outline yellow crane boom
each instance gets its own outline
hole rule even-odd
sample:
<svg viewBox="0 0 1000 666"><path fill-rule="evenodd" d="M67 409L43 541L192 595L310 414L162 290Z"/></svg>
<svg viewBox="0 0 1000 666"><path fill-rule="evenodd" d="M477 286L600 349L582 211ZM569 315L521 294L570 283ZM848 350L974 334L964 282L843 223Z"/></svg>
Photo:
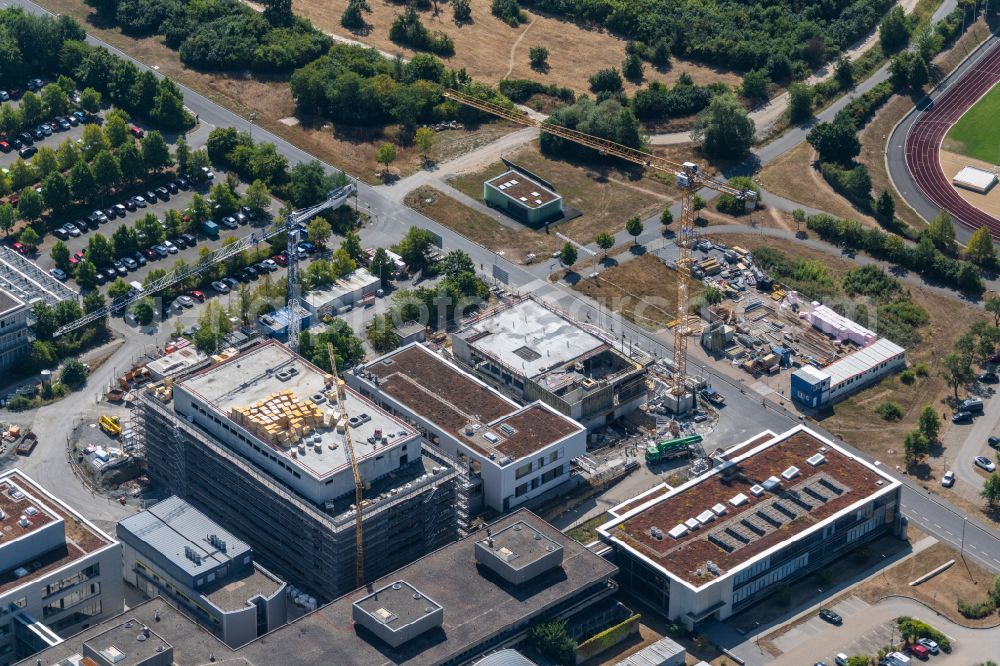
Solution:
<svg viewBox="0 0 1000 666"><path fill-rule="evenodd" d="M362 506L363 494L363 485L352 443L345 398L345 383L338 375L333 344L327 343L327 349L332 373L336 387L338 403L338 410L342 412L344 423L345 446L354 477L356 502L355 520L356 532L356 584L359 588L365 585L364 565Z"/></svg>
<svg viewBox="0 0 1000 666"><path fill-rule="evenodd" d="M671 393L679 397L685 394L688 330L687 322L689 305L688 291L691 272L691 247L694 236L695 212L692 205L694 193L703 187L735 197L751 210L756 207L756 192L733 187L722 180L705 174L698 165L692 162L676 163L671 160L606 139L547 122L541 122L527 115L452 89L444 89L445 97L492 115L529 127L536 127L540 130L598 151L601 155L611 155L655 171L672 174L682 193L682 211L676 243L678 247L677 322L674 332L674 371L671 384Z"/></svg>

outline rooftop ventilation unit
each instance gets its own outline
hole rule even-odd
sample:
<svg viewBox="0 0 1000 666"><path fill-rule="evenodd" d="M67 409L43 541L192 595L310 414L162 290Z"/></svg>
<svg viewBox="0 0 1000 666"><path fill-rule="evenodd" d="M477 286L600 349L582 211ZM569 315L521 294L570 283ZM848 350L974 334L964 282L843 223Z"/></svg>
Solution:
<svg viewBox="0 0 1000 666"><path fill-rule="evenodd" d="M702 526L714 520L716 516L711 510L706 510L699 514L696 519Z"/></svg>
<svg viewBox="0 0 1000 666"><path fill-rule="evenodd" d="M770 491L776 488L780 485L780 480L775 476L771 476L761 484L765 490Z"/></svg>
<svg viewBox="0 0 1000 666"><path fill-rule="evenodd" d="M668 531L669 536L675 539L679 539L688 533L688 528L683 524L679 524Z"/></svg>
<svg viewBox="0 0 1000 666"><path fill-rule="evenodd" d="M800 471L796 466L791 466L785 470L781 473L781 477L786 480L790 480L798 476Z"/></svg>
<svg viewBox="0 0 1000 666"><path fill-rule="evenodd" d="M764 493L764 488L760 485L756 484L750 488L750 492L753 496L758 497Z"/></svg>
<svg viewBox="0 0 1000 666"><path fill-rule="evenodd" d="M684 521L684 525L690 530L693 531L699 528L700 524L696 518L690 518Z"/></svg>
<svg viewBox="0 0 1000 666"><path fill-rule="evenodd" d="M823 464L826 460L825 456L820 453L817 453L806 460L808 464L815 467Z"/></svg>
<svg viewBox="0 0 1000 666"><path fill-rule="evenodd" d="M663 533L661 529L655 526L654 526L649 529L650 534L655 540L659 541L663 541Z"/></svg>
<svg viewBox="0 0 1000 666"><path fill-rule="evenodd" d="M719 503L711 507L711 511L717 516L720 516L726 513L727 509L723 504Z"/></svg>
<svg viewBox="0 0 1000 666"><path fill-rule="evenodd" d="M735 507L740 506L748 502L749 498L743 493L739 493L730 499L729 503Z"/></svg>

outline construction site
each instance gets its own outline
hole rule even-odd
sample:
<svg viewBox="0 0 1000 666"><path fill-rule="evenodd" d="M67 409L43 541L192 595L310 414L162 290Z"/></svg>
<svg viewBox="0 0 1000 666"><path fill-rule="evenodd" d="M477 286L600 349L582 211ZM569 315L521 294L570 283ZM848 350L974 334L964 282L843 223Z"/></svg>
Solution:
<svg viewBox="0 0 1000 666"><path fill-rule="evenodd" d="M396 569L456 539L468 519L468 477L453 461L425 446L417 431L276 342L268 341L230 350L222 357L208 358L175 377L147 384L137 395L131 421L135 440L141 443L149 478L198 507L254 547L267 567L323 601L333 599L370 579ZM361 526L357 525L357 489L361 494Z"/></svg>

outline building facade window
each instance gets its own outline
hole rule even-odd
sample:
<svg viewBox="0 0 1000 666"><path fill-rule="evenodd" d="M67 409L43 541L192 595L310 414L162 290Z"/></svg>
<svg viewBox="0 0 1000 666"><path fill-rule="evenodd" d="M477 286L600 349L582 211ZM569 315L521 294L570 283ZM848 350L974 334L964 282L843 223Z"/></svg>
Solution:
<svg viewBox="0 0 1000 666"><path fill-rule="evenodd" d="M515 490L515 497L520 497L528 492L528 484L526 483L517 486Z"/></svg>
<svg viewBox="0 0 1000 666"><path fill-rule="evenodd" d="M515 474L516 479L522 478L531 472L532 467L530 463L517 467Z"/></svg>
<svg viewBox="0 0 1000 666"><path fill-rule="evenodd" d="M57 581L48 584L43 591L43 598L53 595L63 590L100 575L100 568L99 563L96 563L72 575Z"/></svg>
<svg viewBox="0 0 1000 666"><path fill-rule="evenodd" d="M75 588L72 592L50 602L43 606L43 618L48 618L80 603L94 596L100 595L101 589L100 582L95 582L88 585Z"/></svg>

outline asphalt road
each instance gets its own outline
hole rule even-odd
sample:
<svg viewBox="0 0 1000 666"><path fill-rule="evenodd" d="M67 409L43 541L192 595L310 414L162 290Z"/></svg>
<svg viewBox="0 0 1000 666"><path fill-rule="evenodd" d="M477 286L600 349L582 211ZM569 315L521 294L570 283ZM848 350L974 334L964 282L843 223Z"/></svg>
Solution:
<svg viewBox="0 0 1000 666"><path fill-rule="evenodd" d="M894 129L888 142L886 161L890 177L899 192L916 212L926 219L932 219L942 208L930 198L943 203L945 199L922 189L910 169L916 148L911 135L917 125L933 114L937 116L939 102L945 102L956 90L960 96L964 93L966 76L977 77L974 72L992 59L996 61L996 49L1000 48L1000 36L993 35L975 50L910 111ZM934 168L941 177L937 154L942 136L933 137L928 147L933 153L932 163L923 165L925 169ZM956 229L959 240L967 240L971 233L968 228L960 225ZM981 93L962 100L964 105L971 105ZM967 224L960 210L955 210L956 219ZM946 187L957 198L950 185L946 183ZM968 205L959 197L963 209ZM929 162L925 154L922 161ZM926 173L924 179L930 178Z"/></svg>
<svg viewBox="0 0 1000 666"><path fill-rule="evenodd" d="M518 266L410 209L383 196L377 187L358 182L357 205L372 215L372 222L363 232L363 241L370 246L372 240L398 239L410 227L419 226L440 234L444 250L460 249L465 250L484 273L492 274L495 267L506 274L506 281L511 288L542 297L575 314L588 306L593 313L594 304L585 302L563 285L551 285L544 278L548 271L545 263L529 267ZM713 386L727 397L727 417L745 425L748 433L769 427L777 432L799 422L791 414L752 394L708 366L706 372ZM906 487L906 514L925 532L946 540L950 534L960 534L966 518L957 511L929 497L904 476L901 480ZM604 311L598 315L609 330L612 325L624 344L634 344L655 357L670 357L671 351L667 342ZM201 122L217 126L230 126L249 132L249 121L181 85L186 106L200 116ZM984 548L986 552L1000 553L1000 539L996 532L969 519L965 527L968 544ZM254 130L256 140L273 142L277 150L293 163L314 160L314 156L257 126ZM770 161L802 140L808 128L796 128L775 142L775 147L761 149L758 159ZM14 0L17 4L34 13L44 13L43 9L28 0ZM821 114L820 119L832 118L838 108L849 103L842 99ZM88 35L88 42L103 46L145 68L143 64ZM983 561L993 571L1000 571L1000 561ZM873 86L886 72L881 70L870 81ZM946 0L937 13L941 13L955 0ZM848 444L842 443L858 455L863 455ZM329 172L337 170L324 163Z"/></svg>

